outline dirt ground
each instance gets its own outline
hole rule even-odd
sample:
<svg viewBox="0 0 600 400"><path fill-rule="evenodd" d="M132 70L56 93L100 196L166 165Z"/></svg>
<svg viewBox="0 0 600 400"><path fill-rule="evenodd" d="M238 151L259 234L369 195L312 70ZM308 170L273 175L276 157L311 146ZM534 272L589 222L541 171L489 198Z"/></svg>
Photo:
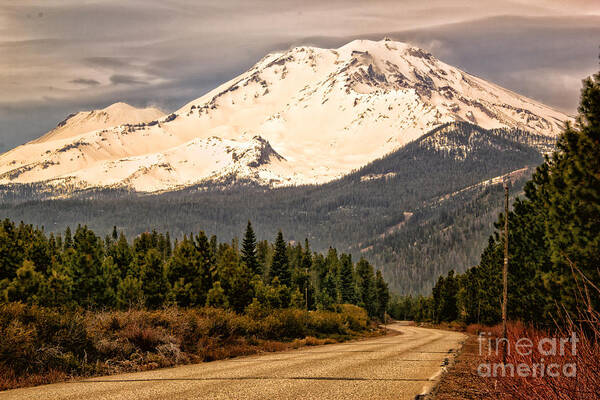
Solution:
<svg viewBox="0 0 600 400"><path fill-rule="evenodd" d="M448 372L443 375L439 384L432 394L428 399L437 400L470 400L495 399L487 393L485 381L477 375L477 367L481 361L479 354L479 343L475 335L469 335L469 336L463 347L461 352L455 360L454 364L449 367Z"/></svg>

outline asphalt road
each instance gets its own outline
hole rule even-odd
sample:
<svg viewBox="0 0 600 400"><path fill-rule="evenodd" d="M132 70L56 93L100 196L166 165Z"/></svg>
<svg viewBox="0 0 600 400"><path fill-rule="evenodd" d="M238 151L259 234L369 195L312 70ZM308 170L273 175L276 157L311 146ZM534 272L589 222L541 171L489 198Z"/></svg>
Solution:
<svg viewBox="0 0 600 400"><path fill-rule="evenodd" d="M401 335L389 336L354 342L298 349L294 350L137 373L124 374L16 390L0 393L0 399L85 399L264 399L413 399L433 386L442 370L442 366L466 337L460 333L428 329L394 324L391 329L402 331Z"/></svg>

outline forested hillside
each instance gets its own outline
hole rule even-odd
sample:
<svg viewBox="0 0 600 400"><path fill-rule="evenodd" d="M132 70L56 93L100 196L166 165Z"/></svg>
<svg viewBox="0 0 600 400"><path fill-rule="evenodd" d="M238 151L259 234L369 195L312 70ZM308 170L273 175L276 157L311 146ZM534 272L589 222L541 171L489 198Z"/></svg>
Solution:
<svg viewBox="0 0 600 400"><path fill-rule="evenodd" d="M273 238L279 229L291 233L289 239L300 243L307 237L317 251L325 251L329 245L376 262L395 291L406 293L420 293L430 289L438 274L476 264L490 227L500 208L501 196L498 191L499 176L512 173L513 193L519 193L523 181L531 172L528 168L543 161L540 153L552 147L552 139L516 130L486 130L468 123L453 123L442 126L403 148L343 178L325 185L269 189L239 183L226 187L199 187L152 196L120 192L81 192L75 199L18 201L6 195L0 211L6 217L44 227L47 232L59 232L80 222L103 234L110 232L114 224L128 235L134 235L157 228L171 232L172 237L182 239L184 234L202 229L213 232L220 238L227 240L239 236L239 220L253 220L259 239ZM35 187L20 187L24 194ZM4 193L18 194L14 187Z"/></svg>
<svg viewBox="0 0 600 400"><path fill-rule="evenodd" d="M567 126L557 141L557 150L540 165L525 186L525 196L512 202L512 209L508 215L508 255L509 263L508 286L508 318L546 327L555 325L558 318L565 312L577 323L592 323L598 328L597 311L600 307L600 272L598 268L600 264L600 73L585 81L576 124ZM505 238L502 232L506 215L501 213L487 245L481 254L479 263L460 275L451 270L448 275L439 277L429 298L405 298L394 305L396 314L436 322L460 320L467 323L495 324L501 320L502 276Z"/></svg>

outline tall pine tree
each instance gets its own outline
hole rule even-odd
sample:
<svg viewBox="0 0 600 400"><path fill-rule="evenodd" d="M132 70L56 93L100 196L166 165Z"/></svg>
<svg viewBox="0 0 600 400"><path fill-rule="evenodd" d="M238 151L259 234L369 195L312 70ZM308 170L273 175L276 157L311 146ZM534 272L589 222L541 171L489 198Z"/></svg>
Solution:
<svg viewBox="0 0 600 400"><path fill-rule="evenodd" d="M279 231L276 238L273 259L269 273L271 282L276 277L278 278L281 285L286 285L289 289L291 286L291 274L287 252L287 247L281 231Z"/></svg>
<svg viewBox="0 0 600 400"><path fill-rule="evenodd" d="M242 243L241 256L241 260L243 261L253 274L261 276L262 274L262 269L258 261L257 256L257 246L256 237L254 232L250 221L248 221L246 230L244 238Z"/></svg>

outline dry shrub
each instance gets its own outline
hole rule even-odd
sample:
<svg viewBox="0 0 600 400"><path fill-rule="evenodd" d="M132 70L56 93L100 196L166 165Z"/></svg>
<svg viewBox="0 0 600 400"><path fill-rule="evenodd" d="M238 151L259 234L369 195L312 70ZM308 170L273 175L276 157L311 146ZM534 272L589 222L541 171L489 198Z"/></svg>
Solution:
<svg viewBox="0 0 600 400"><path fill-rule="evenodd" d="M14 372L16 376L45 374L51 371L64 371L68 373L82 373L86 367L80 362L89 352L93 352L93 345L87 334L83 319L78 313L63 313L59 311L12 303L0 305L0 375L9 376Z"/></svg>
<svg viewBox="0 0 600 400"><path fill-rule="evenodd" d="M584 295L577 299L582 306L579 311L578 319L574 321L565 311L557 324L557 328L551 331L538 330L520 323L510 323L507 328L507 334L510 351L506 358L507 364L517 365L538 366L537 377L522 377L518 375L494 378L482 378L487 386L489 395L497 399L536 400L587 400L600 399L600 313L592 308L588 294L593 290L600 291L592 282L586 282L584 277L579 287ZM557 353L552 355L542 354L538 348L538 343L545 338L557 341ZM515 352L515 344L521 337L533 341L534 347L530 355L523 355L527 351ZM571 338L574 333L578 340L573 353L571 343L565 343L564 352L560 352L560 338ZM549 376L547 367L552 364L559 365L558 376ZM487 360L491 363L502 363L502 355L493 353ZM570 376L571 370L563 370L564 365L576 365L576 376ZM492 329L493 336L502 337L501 327L497 326ZM551 350L551 344L546 344L544 350ZM544 377L539 373L544 364Z"/></svg>
<svg viewBox="0 0 600 400"><path fill-rule="evenodd" d="M69 378L69 375L62 371L49 370L42 374L31 374L22 376L18 376L14 371L8 370L2 370L0 373L0 391L12 389L20 387L44 385L59 381L63 381Z"/></svg>
<svg viewBox="0 0 600 400"><path fill-rule="evenodd" d="M345 316L331 311L319 310L321 311L313 311L309 313L308 326L310 333L317 336L330 335L332 334L339 335L349 334L348 325L345 320Z"/></svg>
<svg viewBox="0 0 600 400"><path fill-rule="evenodd" d="M0 305L0 389L59 381L70 375L85 376L144 370L193 362L208 361L253 354L264 351L276 351L335 342L367 329L369 322L363 309L349 305L340 306L338 312L291 309L276 309L260 316L240 315L228 310L210 308L184 309L173 307L153 311L134 309L123 311L85 312L66 312L16 304Z"/></svg>
<svg viewBox="0 0 600 400"><path fill-rule="evenodd" d="M478 324L470 324L465 328L466 333L473 335L478 335L483 332L489 332L490 328L485 326L486 325Z"/></svg>
<svg viewBox="0 0 600 400"><path fill-rule="evenodd" d="M519 324L510 323L507 329L509 349L506 359L507 364L512 364L516 370L518 365L524 364L530 367L537 366L536 377L528 376L521 377L518 373L503 377L482 378L486 385L490 396L500 399L535 400L533 399L558 400L566 399L573 400L587 400L600 398L600 344L598 340L600 336L599 324L587 327L569 322L557 331L551 332L538 330ZM558 351L556 355L550 355L539 353L538 344L544 338L556 339ZM526 351L517 352L515 348L517 341L522 338L528 338L534 345L530 355L522 355ZM576 353L571 353L571 343L566 343L564 354L560 353L560 338L571 338L572 332L576 333L579 341L576 345ZM487 362L493 365L502 363L502 354L501 350L496 354L496 346L501 349L500 345L492 341L492 355L487 357ZM569 364L576 364L576 377L564 376L562 367ZM558 376L549 376L547 368L551 364L558 364ZM540 375L543 364L544 376ZM550 349L548 344L543 348Z"/></svg>
<svg viewBox="0 0 600 400"><path fill-rule="evenodd" d="M339 305L337 311L342 315L344 322L350 330L358 332L368 329L369 325L369 320L368 315L365 309L351 304L343 304Z"/></svg>
<svg viewBox="0 0 600 400"><path fill-rule="evenodd" d="M264 342L263 340L260 346L263 351L268 352L272 352L283 351L288 349L290 345L287 343L269 340L265 340Z"/></svg>

